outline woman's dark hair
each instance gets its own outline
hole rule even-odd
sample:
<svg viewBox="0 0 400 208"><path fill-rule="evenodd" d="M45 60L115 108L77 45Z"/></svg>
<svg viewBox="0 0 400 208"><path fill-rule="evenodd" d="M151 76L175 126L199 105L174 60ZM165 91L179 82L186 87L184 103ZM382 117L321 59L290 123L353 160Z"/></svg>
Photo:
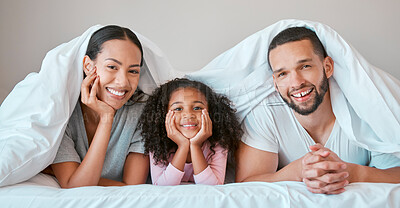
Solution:
<svg viewBox="0 0 400 208"><path fill-rule="evenodd" d="M136 45L139 49L141 53L141 61L140 66L144 65L143 64L143 51L142 46L138 38L137 37L130 29L114 25L111 25L103 27L102 28L93 33L89 41L86 53L86 55L88 55L90 59L94 60L97 58L97 54L101 52L103 43L107 41L116 39L121 40L129 40Z"/></svg>
<svg viewBox="0 0 400 208"><path fill-rule="evenodd" d="M212 123L212 136L207 140L210 144L210 148L213 153L215 153L214 148L217 144L228 151L232 156L237 148L243 132L235 114L235 110L230 107L231 101L226 97L215 93L211 88L200 82L190 80L183 78L177 78L162 85L154 91L149 98L141 116L138 125L142 132L141 133L144 143L145 153L152 153L156 164L163 163L161 164L167 165L169 155L177 150L177 146L172 140L168 138L165 126L165 120L168 109L168 104L171 97L172 93L179 89L186 88L192 88L196 89L204 95L208 104L209 113Z"/></svg>

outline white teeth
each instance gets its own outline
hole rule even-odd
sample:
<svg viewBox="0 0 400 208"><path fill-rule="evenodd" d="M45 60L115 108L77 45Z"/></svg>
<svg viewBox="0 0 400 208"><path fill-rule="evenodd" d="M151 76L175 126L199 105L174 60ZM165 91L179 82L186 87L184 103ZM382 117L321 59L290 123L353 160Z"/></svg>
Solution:
<svg viewBox="0 0 400 208"><path fill-rule="evenodd" d="M109 92L115 95L120 96L122 96L127 92L125 91L122 92L114 90L110 88L106 88Z"/></svg>
<svg viewBox="0 0 400 208"><path fill-rule="evenodd" d="M192 124L194 125L181 125L184 127L193 127L197 125Z"/></svg>
<svg viewBox="0 0 400 208"><path fill-rule="evenodd" d="M298 98L301 97L302 97L310 93L312 89L309 89L309 90L299 93L293 94L293 96Z"/></svg>

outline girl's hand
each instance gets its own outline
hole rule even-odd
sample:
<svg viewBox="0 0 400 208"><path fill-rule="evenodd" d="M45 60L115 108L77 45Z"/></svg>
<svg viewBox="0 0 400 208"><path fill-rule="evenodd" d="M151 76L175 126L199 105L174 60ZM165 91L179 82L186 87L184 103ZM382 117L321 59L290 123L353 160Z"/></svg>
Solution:
<svg viewBox="0 0 400 208"><path fill-rule="evenodd" d="M81 99L82 103L86 105L97 113L99 114L101 120L102 119L113 119L115 113L115 109L114 109L110 106L97 98L97 91L99 84L99 78L96 72L96 68L90 72L90 73L83 81L81 87Z"/></svg>
<svg viewBox="0 0 400 208"><path fill-rule="evenodd" d="M211 135L212 137L212 122L206 109L204 109L203 108L201 117L202 121L201 124L201 128L199 132L191 139L190 140L191 145L202 146L203 142L207 140Z"/></svg>
<svg viewBox="0 0 400 208"><path fill-rule="evenodd" d="M178 145L178 147L189 143L189 139L184 136L183 136L181 132L177 130L175 123L175 118L174 111L169 110L166 116L165 124L166 126L167 136Z"/></svg>

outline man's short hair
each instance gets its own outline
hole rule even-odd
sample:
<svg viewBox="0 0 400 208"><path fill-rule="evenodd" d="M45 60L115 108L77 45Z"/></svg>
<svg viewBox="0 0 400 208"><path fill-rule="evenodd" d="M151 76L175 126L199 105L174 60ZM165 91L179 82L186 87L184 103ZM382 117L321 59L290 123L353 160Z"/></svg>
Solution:
<svg viewBox="0 0 400 208"><path fill-rule="evenodd" d="M268 51L268 62L270 59L269 60L270 51L272 50L278 46L291 42L305 40L310 40L313 46L314 52L322 59L323 59L328 56L324 48L324 47L314 31L304 27L292 27L286 29L282 31L273 38L269 46ZM271 70L272 68L269 62Z"/></svg>

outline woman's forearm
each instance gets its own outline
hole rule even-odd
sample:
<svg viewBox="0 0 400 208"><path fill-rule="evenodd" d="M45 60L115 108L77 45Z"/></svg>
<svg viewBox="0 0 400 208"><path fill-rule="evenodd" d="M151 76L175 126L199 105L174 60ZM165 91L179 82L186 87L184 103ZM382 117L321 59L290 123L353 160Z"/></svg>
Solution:
<svg viewBox="0 0 400 208"><path fill-rule="evenodd" d="M101 120L98 125L94 136L87 153L81 163L68 180L67 185L68 187L91 186L98 185L100 179L105 157L110 137L112 122Z"/></svg>

